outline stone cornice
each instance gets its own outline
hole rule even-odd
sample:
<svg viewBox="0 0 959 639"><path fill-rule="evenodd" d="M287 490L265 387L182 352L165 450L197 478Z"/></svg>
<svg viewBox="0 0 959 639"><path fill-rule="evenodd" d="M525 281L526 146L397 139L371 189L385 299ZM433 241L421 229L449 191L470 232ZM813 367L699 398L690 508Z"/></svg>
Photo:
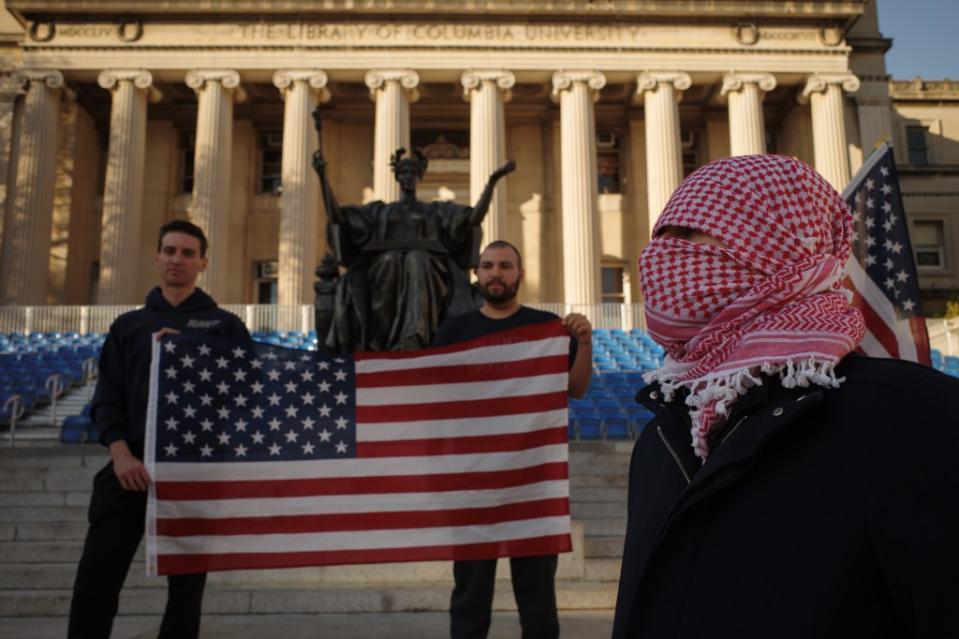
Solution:
<svg viewBox="0 0 959 639"><path fill-rule="evenodd" d="M907 100L954 101L959 100L959 81L949 80L933 81L916 78L912 80L893 80L888 83L890 97L895 100Z"/></svg>
<svg viewBox="0 0 959 639"><path fill-rule="evenodd" d="M110 69L102 71L98 76L97 82L100 87L109 90L113 90L122 81L131 81L136 88L147 91L148 99L152 102L157 102L162 98L162 94L153 84L153 79L152 75L149 71L141 69L125 69L121 70Z"/></svg>
<svg viewBox="0 0 959 639"><path fill-rule="evenodd" d="M489 81L494 82L503 93L503 97L504 101L509 101L511 97L511 90L515 83L515 75L511 72L507 70L479 70L471 69L464 72L461 76L461 83L464 89L464 99L469 101L472 92L481 86L484 81Z"/></svg>
<svg viewBox="0 0 959 639"><path fill-rule="evenodd" d="M56 90L64 88L64 76L59 70L41 69L33 70L21 70L17 71L12 74L12 81L14 85L21 86L34 82L42 82L50 89Z"/></svg>
<svg viewBox="0 0 959 639"><path fill-rule="evenodd" d="M692 86L691 78L688 73L681 71L647 71L640 73L637 77L637 85L635 93L632 100L637 103L643 103L647 92L659 90L660 85L665 84L672 85L676 92L676 101L679 102L682 98L683 92Z"/></svg>
<svg viewBox="0 0 959 639"><path fill-rule="evenodd" d="M730 92L740 91L746 83L755 83L764 92L769 92L775 89L778 84L774 75L767 73L736 73L734 72L724 75L721 90L721 95L725 96Z"/></svg>
<svg viewBox="0 0 959 639"><path fill-rule="evenodd" d="M185 79L187 86L193 89L198 93L210 82L217 82L221 84L223 88L233 93L236 102L243 102L246 98L246 94L240 83L240 77L237 71L233 70L200 70L194 69L187 73Z"/></svg>
<svg viewBox="0 0 959 639"><path fill-rule="evenodd" d="M327 0L320 4L312 0L166 0L161 3L150 0L6 0L6 5L21 21L46 14L127 14L146 15L169 14L228 14L373 15L377 14L406 15L520 15L594 17L686 17L698 20L705 16L716 18L738 18L744 15L761 18L833 19L850 23L863 14L866 0L796 0L787 3L776 0L608 0L596 4L567 0L445 0L439 3L432 0L365 0L361 4L351 0Z"/></svg>
<svg viewBox="0 0 959 639"><path fill-rule="evenodd" d="M837 85L847 92L857 92L862 85L858 77L851 73L817 73L809 77L801 93L797 96L797 100L802 104L808 103L810 96L815 93L825 92L830 85Z"/></svg>
<svg viewBox="0 0 959 639"><path fill-rule="evenodd" d="M326 102L330 100L331 95L329 89L327 88L328 80L327 74L321 70L315 69L286 69L275 72L272 79L274 85L280 90L281 95L285 95L286 90L298 81L306 82L310 88L316 91L317 97L320 102Z"/></svg>
<svg viewBox="0 0 959 639"><path fill-rule="evenodd" d="M606 84L606 78L603 73L593 70L574 71L570 70L563 70L554 73L551 80L552 84L552 98L557 101L560 94L564 91L572 88L575 83L584 83L589 90L593 102L598 101L599 96L599 92Z"/></svg>

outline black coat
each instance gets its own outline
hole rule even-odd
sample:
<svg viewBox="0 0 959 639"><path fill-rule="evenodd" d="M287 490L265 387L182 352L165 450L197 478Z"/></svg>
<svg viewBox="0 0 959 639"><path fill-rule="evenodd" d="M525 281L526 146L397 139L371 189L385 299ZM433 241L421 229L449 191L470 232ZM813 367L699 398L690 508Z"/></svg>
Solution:
<svg viewBox="0 0 959 639"><path fill-rule="evenodd" d="M703 466L692 452L688 413L676 406L680 401L663 404L656 384L642 390L636 398L656 413L634 448L630 467L628 524L614 627L615 638L814 638L959 637L959 381L921 365L849 355L837 370L846 380L839 389L803 388L788 390L772 379L740 399Z"/></svg>

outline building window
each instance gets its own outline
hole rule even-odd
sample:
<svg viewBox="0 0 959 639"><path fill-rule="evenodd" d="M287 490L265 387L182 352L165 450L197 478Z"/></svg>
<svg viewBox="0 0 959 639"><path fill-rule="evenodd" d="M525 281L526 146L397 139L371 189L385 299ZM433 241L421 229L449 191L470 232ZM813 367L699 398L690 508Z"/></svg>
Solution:
<svg viewBox="0 0 959 639"><path fill-rule="evenodd" d="M179 156L180 160L179 181L180 193L192 193L194 184L195 144L195 131L181 131L179 137Z"/></svg>
<svg viewBox="0 0 959 639"><path fill-rule="evenodd" d="M598 131L597 136L597 168L598 174L597 179L598 193L603 194L614 194L621 193L620 180L620 153L617 134L611 132Z"/></svg>
<svg viewBox="0 0 959 639"><path fill-rule="evenodd" d="M767 128L764 133L765 141L764 139L765 151L768 154L773 154L777 153L778 143L777 137L775 132L769 128Z"/></svg>
<svg viewBox="0 0 959 639"><path fill-rule="evenodd" d="M601 270L602 288L602 302L620 304L625 303L624 282L624 268L621 266L603 266Z"/></svg>
<svg viewBox="0 0 959 639"><path fill-rule="evenodd" d="M256 304L276 304L278 287L277 281L278 271L278 262L274 261L267 262L258 262L254 264L255 272L256 300Z"/></svg>
<svg viewBox="0 0 959 639"><path fill-rule="evenodd" d="M681 147L683 171L684 178L688 176L700 167L701 163L699 157L699 138L696 131L683 128L681 131Z"/></svg>
<svg viewBox="0 0 959 639"><path fill-rule="evenodd" d="M913 223L912 236L917 267L928 269L941 269L945 267L944 227L942 221L917 221Z"/></svg>
<svg viewBox="0 0 959 639"><path fill-rule="evenodd" d="M265 131L260 133L258 150L259 156L259 193L266 193L276 195L280 194L282 190L282 131Z"/></svg>
<svg viewBox="0 0 959 639"><path fill-rule="evenodd" d="M928 159L927 128L922 126L906 126L906 133L909 165L929 165Z"/></svg>

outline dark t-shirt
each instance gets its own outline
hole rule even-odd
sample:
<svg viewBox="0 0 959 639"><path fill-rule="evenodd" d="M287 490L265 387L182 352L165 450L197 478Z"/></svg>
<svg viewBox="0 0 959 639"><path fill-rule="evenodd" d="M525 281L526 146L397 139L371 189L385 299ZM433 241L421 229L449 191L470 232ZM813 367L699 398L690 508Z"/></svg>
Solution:
<svg viewBox="0 0 959 639"><path fill-rule="evenodd" d="M489 318L478 309L448 318L439 328L432 342L432 346L443 346L482 337L495 332L507 330L538 323L559 319L557 315L525 306L521 306L517 312L505 318L497 319ZM576 340L570 337L569 363L571 367L575 360L578 344Z"/></svg>

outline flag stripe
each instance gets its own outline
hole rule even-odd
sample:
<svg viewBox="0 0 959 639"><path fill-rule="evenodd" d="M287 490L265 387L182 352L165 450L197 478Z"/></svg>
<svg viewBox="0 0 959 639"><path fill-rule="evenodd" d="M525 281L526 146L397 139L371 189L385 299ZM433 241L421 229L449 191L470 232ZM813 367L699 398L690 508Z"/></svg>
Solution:
<svg viewBox="0 0 959 639"><path fill-rule="evenodd" d="M382 422L374 424L364 424L358 431L357 438L358 442L421 439L425 437L450 437L461 434L480 435L494 435L566 426L568 422L568 410L564 408L534 413L478 418L430 420L411 422Z"/></svg>
<svg viewBox="0 0 959 639"><path fill-rule="evenodd" d="M379 530L383 528L383 514L378 512L348 514L340 513L297 516L243 517L220 519L198 518L160 519L157 524L157 534L164 536L173 536L284 534L319 532ZM449 526L483 525L506 519L518 520L565 515L569 514L568 500L564 498L513 503L483 508L467 508L446 510L408 511L391 512L389 516L389 526L394 529L407 529Z"/></svg>
<svg viewBox="0 0 959 639"><path fill-rule="evenodd" d="M257 552L265 546L281 549L287 552L313 552L319 550L346 550L430 546L446 543L455 545L559 534L569 529L569 516L563 515L516 521L507 521L484 525L434 527L418 529L414 535L404 529L393 529L387 521L379 529L364 531L320 532L296 534L282 534L172 537L157 535L160 554L233 553Z"/></svg>
<svg viewBox="0 0 959 639"><path fill-rule="evenodd" d="M565 475L557 473L554 478L532 483L483 489L466 488L452 491L393 493L382 492L356 495L316 495L282 498L275 497L239 499L162 501L157 516L167 519L182 517L193 519L209 519L246 517L293 516L317 514L380 512L386 515L393 512L456 509L468 506L481 507L492 507L510 503L564 497L568 496L568 483Z"/></svg>
<svg viewBox="0 0 959 639"><path fill-rule="evenodd" d="M566 406L567 394L563 391L535 394L516 397L440 402L416 405L374 406L356 406L356 418L358 423L367 423L457 418L468 417L486 417L551 410Z"/></svg>
<svg viewBox="0 0 959 639"><path fill-rule="evenodd" d="M357 386L367 389L372 388L460 383L520 378L567 371L569 363L567 353L510 362L491 362L481 366L471 364L450 365L424 368L362 373L356 375Z"/></svg>
<svg viewBox="0 0 959 639"><path fill-rule="evenodd" d="M416 370L426 368L460 365L466 363L477 366L495 364L502 362L518 362L533 358L564 354L569 355L569 336L561 336L529 342L517 343L510 337L504 337L499 342L476 347L469 351L468 358L464 357L462 350L458 349L453 352L443 352L446 348L438 349L429 349L420 354L401 353L356 354L357 359L355 365L357 374L386 371ZM370 358L364 359L363 354Z"/></svg>
<svg viewBox="0 0 959 639"><path fill-rule="evenodd" d="M566 464L561 461L529 467L493 471L411 475L313 479L293 479L242 481L225 481L156 482L157 497L164 500L181 501L290 497L330 495L355 495L491 489L500 488L553 479L565 479L567 475Z"/></svg>
<svg viewBox="0 0 959 639"><path fill-rule="evenodd" d="M506 351L492 361L511 361L519 359L526 359L533 354L532 349L550 345L556 353L568 351L569 333L558 319L535 324L527 325L489 334L478 338L416 352L391 351L369 352L358 352L353 354L358 370L366 371L368 365L372 364L375 370L391 370L391 364L397 363L399 367L424 366L433 366L439 357L459 363L465 360L456 354L469 351L469 362L486 363L484 357L490 348ZM519 357L515 348L520 342L528 354L524 357ZM502 357L511 352L513 357Z"/></svg>
<svg viewBox="0 0 959 639"><path fill-rule="evenodd" d="M539 537L460 545L438 545L413 548L398 548L301 552L272 552L208 554L166 554L159 557L158 570L159 574L180 574L226 570L296 567L313 565L366 564L390 562L431 561L485 559L495 555L515 557L568 552L572 549L570 536L566 533Z"/></svg>
<svg viewBox="0 0 959 639"><path fill-rule="evenodd" d="M564 444L567 440L567 431L565 427L544 429L529 432L487 436L468 436L387 442L364 442L358 446L358 457L365 458L440 455L456 455L527 450L553 444Z"/></svg>
<svg viewBox="0 0 959 639"><path fill-rule="evenodd" d="M374 458L357 463L353 460L317 460L285 462L280 464L272 462L246 462L241 464L223 463L191 463L157 462L157 482L168 481L206 481L237 482L249 480L254 476L259 482L274 479L308 479L423 475L425 470L429 474L445 474L462 472L466 469L472 472L497 471L507 469L531 468L538 465L554 462L566 463L569 449L564 444L543 447L527 451L515 451L467 456L454 455L416 458L378 459Z"/></svg>
<svg viewBox="0 0 959 639"><path fill-rule="evenodd" d="M863 314L867 332L871 333L889 355L894 358L900 358L900 343L894 328L896 322L894 310L877 290L871 279L858 268L858 262L851 261L849 268L850 275L847 281L847 286L853 293L853 303Z"/></svg>
<svg viewBox="0 0 959 639"><path fill-rule="evenodd" d="M568 371L560 367L559 372L523 378L520 384L516 379L459 383L427 384L412 386L365 388L358 387L356 397L358 407L386 406L394 408L413 404L430 405L446 401L464 402L524 396L554 392L565 393L568 386Z"/></svg>

